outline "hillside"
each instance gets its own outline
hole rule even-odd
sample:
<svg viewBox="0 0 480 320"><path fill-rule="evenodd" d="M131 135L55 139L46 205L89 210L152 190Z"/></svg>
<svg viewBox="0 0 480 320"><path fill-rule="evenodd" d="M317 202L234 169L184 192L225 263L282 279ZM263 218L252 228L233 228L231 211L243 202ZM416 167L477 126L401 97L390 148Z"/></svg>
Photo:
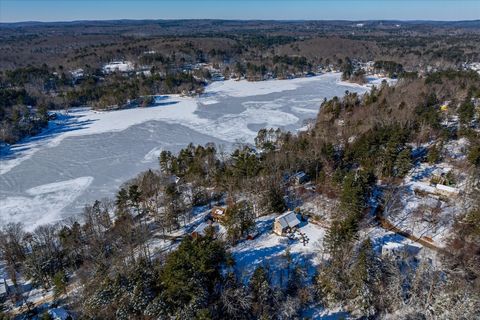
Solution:
<svg viewBox="0 0 480 320"><path fill-rule="evenodd" d="M480 307L480 179L480 76L476 72L444 71L421 77L403 77L394 86L384 83L363 95L347 92L344 96L324 100L313 126L297 134L270 129L260 129L253 145L241 145L228 155L212 144L201 146L190 145L177 153L159 152L159 170L148 170L122 185L114 199L101 199L85 207L81 219L39 227L30 233L23 232L21 224L8 224L1 229L0 246L9 278L22 285L33 285L54 296L55 301L80 318L152 319L174 317L181 319L203 318L214 319L292 319L304 317L333 317L397 319L475 319ZM29 298L30 290L11 297L7 304L12 312L34 313L42 310L39 297ZM32 301L16 309L14 301Z"/></svg>
<svg viewBox="0 0 480 320"><path fill-rule="evenodd" d="M252 52L259 57L267 57L272 49L282 54L292 54L311 58L318 63L319 58L330 59L334 64L338 58L349 57L392 60L400 62L411 68L419 67L420 64L438 67L447 64L453 66L466 61L478 61L479 21L453 22L410 21L267 21L199 20L120 20L118 21L84 21L57 23L36 23L0 24L0 30L4 31L0 37L0 70L10 70L28 65L39 66L45 63L52 67L63 66L70 69L82 68L87 64L93 67L113 59L137 59L142 52L154 50L163 55L169 56L174 51L183 51L191 58L195 58L198 52L209 53L211 48L223 50L227 59L241 60L247 59Z"/></svg>

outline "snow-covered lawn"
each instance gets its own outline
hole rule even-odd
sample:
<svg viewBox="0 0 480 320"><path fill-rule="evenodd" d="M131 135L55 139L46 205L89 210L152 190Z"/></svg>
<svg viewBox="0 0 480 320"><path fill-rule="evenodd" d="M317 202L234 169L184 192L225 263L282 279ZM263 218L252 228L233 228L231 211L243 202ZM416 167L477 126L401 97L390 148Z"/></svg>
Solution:
<svg viewBox="0 0 480 320"><path fill-rule="evenodd" d="M443 147L444 150L447 156L452 159L458 160L462 160L466 158L468 148L470 145L469 140L464 137L462 137L461 139L448 141Z"/></svg>
<svg viewBox="0 0 480 320"><path fill-rule="evenodd" d="M309 238L309 242L304 246L302 242L298 240L290 240L286 237L282 237L277 235L272 232L273 223L276 215L270 215L259 218L256 223L259 232L259 236L252 240L246 240L231 248L231 252L236 262L235 269L244 281L248 281L255 269L259 266L269 267L273 272L275 278L271 280L278 285L281 275L287 268L287 263L285 255L287 249L289 249L293 263L289 268L293 268L295 264L305 268L309 276L313 275L315 268L320 261L316 258L317 251L322 247L322 243L325 233L325 229L311 223L305 222L301 224L299 230Z"/></svg>
<svg viewBox="0 0 480 320"><path fill-rule="evenodd" d="M211 210L207 204L206 206L200 206L192 208L192 215L190 220L184 225L177 229L170 231L172 232L164 231L159 228L155 229L151 238L148 242L148 246L151 252L154 256L159 253L170 251L177 247L183 237L194 232L200 233L208 224L206 220ZM151 221L154 226L155 222Z"/></svg>
<svg viewBox="0 0 480 320"><path fill-rule="evenodd" d="M361 233L361 237L369 237L372 242L375 252L380 255L389 252L402 252L402 247L407 247L411 250L406 250L404 251L414 255L420 252L423 247L419 244L409 239L390 231L388 231L382 228L375 226L365 230Z"/></svg>
<svg viewBox="0 0 480 320"><path fill-rule="evenodd" d="M456 169L449 163L442 162L438 164L417 163L401 184L396 195L401 201L390 210L390 212L386 212L386 218L398 228L417 237L423 237L427 239L431 239L433 244L439 247L444 247L450 234L450 230L456 217L459 213L463 212L462 207L463 203L461 195L453 193L443 192L432 181L432 177L439 177L450 172L454 173L457 177L457 182L452 190L457 190L461 193L464 187L464 181L458 177L462 177L462 172Z"/></svg>

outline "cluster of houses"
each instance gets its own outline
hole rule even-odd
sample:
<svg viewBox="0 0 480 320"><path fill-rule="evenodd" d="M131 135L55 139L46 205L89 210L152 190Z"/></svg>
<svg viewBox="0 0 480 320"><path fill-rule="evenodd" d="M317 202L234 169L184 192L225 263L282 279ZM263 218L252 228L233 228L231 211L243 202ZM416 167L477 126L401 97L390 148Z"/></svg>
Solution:
<svg viewBox="0 0 480 320"><path fill-rule="evenodd" d="M274 233L279 236L286 236L296 231L301 223L301 222L296 211L288 211L275 218L272 227ZM207 219L209 223L207 224L221 231L223 229L217 227L222 225L226 216L227 206L213 206ZM294 187L302 186L310 180L308 175L305 172L301 171L289 177L288 182ZM193 235L204 233L206 227L205 225L201 225L193 231ZM258 231L255 230L246 235L246 240L252 240L258 235Z"/></svg>
<svg viewBox="0 0 480 320"><path fill-rule="evenodd" d="M183 73L191 74L198 80L199 80L203 81L204 79L199 78L196 74L196 73L204 71L208 71L210 75L210 81L221 81L225 80L225 78L222 72L222 66L217 66L211 63L196 63L194 64L185 64L180 68Z"/></svg>
<svg viewBox="0 0 480 320"><path fill-rule="evenodd" d="M191 74L196 80L205 81L203 73L208 72L209 76L209 81L221 81L225 80L225 72L228 68L228 60L223 63L218 64L208 63L187 63L175 68L171 69L170 72L177 73ZM103 65L101 70L104 75L107 75L118 72L125 75L129 75L134 74L138 75L151 76L151 66L136 66L133 62L126 60L115 60ZM318 65L316 70L289 74L277 75L272 72L268 72L264 74L258 79L256 74L253 78L245 77L248 80L268 80L277 78L280 79L291 79L301 77L309 77L328 72L340 72L332 63L326 65ZM374 69L374 61L363 62L356 60L351 60L355 70L364 70L366 74L380 76L386 76L379 71ZM84 79L84 70L81 68L69 71L74 84L79 82ZM229 78L234 79L242 79L243 76L235 73L229 70ZM154 54L156 51L148 51L143 54ZM164 76L167 75L163 72L159 73Z"/></svg>
<svg viewBox="0 0 480 320"><path fill-rule="evenodd" d="M171 70L169 72L191 74L198 80L204 81L204 79L198 76L198 72L208 71L210 75L210 81L223 81L225 78L220 67L214 65L210 63L204 63L188 64L188 63ZM124 60L115 60L103 65L102 72L106 75L118 72L125 74L130 74L134 73L137 75L151 76L151 66L146 65L136 66L133 62ZM72 78L77 79L83 78L83 69L77 69L70 71Z"/></svg>
<svg viewBox="0 0 480 320"><path fill-rule="evenodd" d="M280 215L275 218L272 226L273 232L279 236L285 236L296 229L302 223L298 217L296 212L292 211L288 211ZM222 224L225 218L227 207L216 206L211 209L209 217L210 221L209 225L215 227L216 224ZM245 236L247 240L252 240L258 235L258 231L254 231ZM194 233L202 233L206 227L202 226L196 229L195 229Z"/></svg>
<svg viewBox="0 0 480 320"><path fill-rule="evenodd" d="M84 79L84 70L81 68L80 68L70 71L70 76L71 74L72 81L74 85L78 83L79 82Z"/></svg>
<svg viewBox="0 0 480 320"><path fill-rule="evenodd" d="M195 78L201 81L205 81L202 74L204 72L208 72L209 76L209 81L221 81L225 80L225 72L228 68L228 60L224 63L217 64L209 63L187 63L175 68L171 69L170 72L177 73L191 74ZM102 72L105 75L111 74L117 72L124 74L132 74L134 73L138 75L151 76L151 66L136 66L133 62L125 60L115 60L103 65ZM305 77L314 76L326 72L339 72L332 63L325 66L319 65L316 72L306 71L294 74L289 74L281 76L277 76L272 72L268 72L262 75L261 78L252 78L246 77L247 80L268 80L277 78L280 79L291 79L301 77ZM75 83L83 79L84 75L83 69L77 69L69 71ZM229 73L229 78L234 79L242 79L242 76L230 70ZM148 51L143 54L154 54L156 51Z"/></svg>
<svg viewBox="0 0 480 320"><path fill-rule="evenodd" d="M227 61L220 64L204 63L187 63L172 70L169 72L190 74L198 80L205 81L201 73L207 71L210 76L209 81L221 81L225 80L225 71L228 65ZM117 72L127 75L131 74L151 76L151 66L136 66L133 62L126 60L115 60L108 63L104 64L101 70L104 75L111 74ZM307 71L295 74L289 74L280 76L270 72L263 75L259 79L255 78L249 79L247 76L247 80L266 80L278 78L281 79L291 79L301 77L307 77L328 72L338 72L340 71L334 64L320 64L313 71ZM357 71L361 70L365 72L365 75L372 75L378 77L387 77L388 75L382 70L376 68L374 61L362 61L355 59L351 59L353 70ZM84 79L84 70L81 68L69 71L74 85ZM463 70L473 70L480 73L480 62L465 62L459 67ZM433 66L426 66L419 71L419 75L423 76L433 72L438 71L438 68ZM235 79L242 79L241 75L230 72L230 78ZM147 51L143 54L154 54L156 51Z"/></svg>
<svg viewBox="0 0 480 320"><path fill-rule="evenodd" d="M365 74L370 74L372 75L376 73L376 71L374 67L374 61L370 61L364 62L359 60L353 59L351 61L354 72L355 71L361 70L365 72ZM378 75L380 76L380 77L385 75L382 74Z"/></svg>
<svg viewBox="0 0 480 320"><path fill-rule="evenodd" d="M105 75L111 74L117 72L124 74L131 74L135 71L137 75L143 74L148 76L152 73L150 72L151 66L135 66L133 62L124 60L115 60L110 62L103 65L101 69L102 73ZM81 68L76 68L78 69L70 70L69 72L73 82L75 84L84 79L85 75L85 71Z"/></svg>

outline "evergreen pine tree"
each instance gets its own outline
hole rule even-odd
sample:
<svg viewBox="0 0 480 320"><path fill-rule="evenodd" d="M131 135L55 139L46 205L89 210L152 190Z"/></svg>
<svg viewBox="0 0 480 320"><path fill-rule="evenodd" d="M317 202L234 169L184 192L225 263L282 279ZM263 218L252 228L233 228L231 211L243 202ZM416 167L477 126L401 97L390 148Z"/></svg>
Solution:
<svg viewBox="0 0 480 320"><path fill-rule="evenodd" d="M376 311L375 306L375 297L377 293L376 291L378 283L379 272L378 259L375 255L372 244L370 239L366 239L362 243L350 273L350 280L352 284L352 304L360 311L362 315L370 317L375 315Z"/></svg>
<svg viewBox="0 0 480 320"><path fill-rule="evenodd" d="M395 166L396 170L395 175L402 178L403 177L409 172L412 167L412 162L411 149L412 148L409 147L405 148L399 153L397 158L395 162Z"/></svg>

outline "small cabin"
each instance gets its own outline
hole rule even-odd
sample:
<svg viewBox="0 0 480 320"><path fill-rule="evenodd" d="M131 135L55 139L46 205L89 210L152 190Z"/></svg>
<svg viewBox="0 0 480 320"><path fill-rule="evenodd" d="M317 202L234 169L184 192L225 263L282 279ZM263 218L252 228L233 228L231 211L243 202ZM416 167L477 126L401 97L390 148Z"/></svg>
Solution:
<svg viewBox="0 0 480 320"><path fill-rule="evenodd" d="M293 181L298 185L302 184L308 181L309 179L308 175L305 172L301 171L293 175Z"/></svg>
<svg viewBox="0 0 480 320"><path fill-rule="evenodd" d="M226 208L216 206L211 209L211 215L212 219L216 222L219 222L223 220L225 216Z"/></svg>
<svg viewBox="0 0 480 320"><path fill-rule="evenodd" d="M289 211L275 218L273 229L274 233L281 236L286 234L288 230L289 230L296 227L300 224L300 220L298 219L296 214L292 211Z"/></svg>
<svg viewBox="0 0 480 320"><path fill-rule="evenodd" d="M253 240L259 235L259 231L256 229L255 229L251 231L247 234L246 239L247 240Z"/></svg>
<svg viewBox="0 0 480 320"><path fill-rule="evenodd" d="M181 178L175 175L171 175L169 178L169 182L172 184L179 184L179 183L181 180Z"/></svg>

